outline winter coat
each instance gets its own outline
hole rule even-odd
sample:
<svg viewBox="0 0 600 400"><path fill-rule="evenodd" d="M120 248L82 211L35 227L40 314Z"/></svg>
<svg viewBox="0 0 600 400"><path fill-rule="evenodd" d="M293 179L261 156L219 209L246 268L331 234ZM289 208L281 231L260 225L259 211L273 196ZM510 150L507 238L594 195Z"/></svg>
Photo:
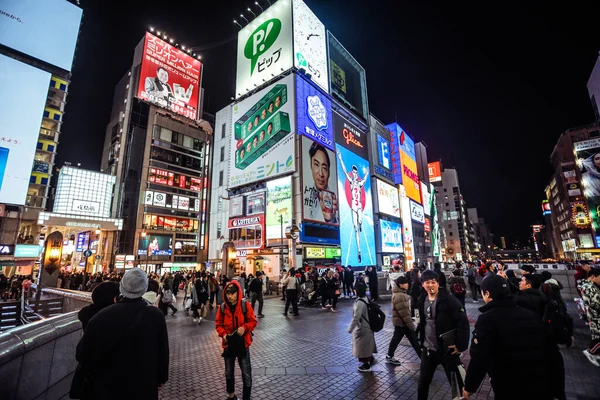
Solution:
<svg viewBox="0 0 600 400"><path fill-rule="evenodd" d="M366 358L371 357L373 353L377 353L377 350L373 331L372 331L368 322L368 313L367 305L362 301L369 302L368 298L366 296L356 300L353 307L353 317L347 331L352 334L352 353L354 357L361 358Z"/></svg>
<svg viewBox="0 0 600 400"><path fill-rule="evenodd" d="M248 292L259 294L261 293L262 289L262 280L259 278L254 278L250 279L248 286Z"/></svg>
<svg viewBox="0 0 600 400"><path fill-rule="evenodd" d="M560 355L557 345L553 343L542 323L532 311L518 306L512 296L491 301L479 309L482 313L475 324L470 350L471 360L468 366L464 389L472 393L478 389L486 374L490 376L495 398L499 400L548 400L562 397L557 394L553 395L552 385L564 378L564 370L559 360ZM527 377L521 380L515 386L515 377Z"/></svg>
<svg viewBox="0 0 600 400"><path fill-rule="evenodd" d="M539 318L541 320L544 314L546 302L546 300L543 294L540 290L531 288L530 289L522 290L515 296L515 300L518 306L526 308L534 312Z"/></svg>
<svg viewBox="0 0 600 400"><path fill-rule="evenodd" d="M446 276L443 271L440 270L442 269L434 269L434 271L438 274L439 278L439 283L440 289L448 290L447 289L447 280Z"/></svg>
<svg viewBox="0 0 600 400"><path fill-rule="evenodd" d="M91 304L84 307L78 312L78 318L82 325L83 330L85 331L90 320L94 316L101 310L107 306L101 306L97 304Z"/></svg>
<svg viewBox="0 0 600 400"><path fill-rule="evenodd" d="M215 277L211 277L209 280L209 288L210 292L217 292L219 289L219 284Z"/></svg>
<svg viewBox="0 0 600 400"><path fill-rule="evenodd" d="M344 275L344 283L345 281L346 285L350 285L354 283L354 272L353 270L347 271L349 270L345 270Z"/></svg>
<svg viewBox="0 0 600 400"><path fill-rule="evenodd" d="M393 271L395 272L389 272L388 275L388 279L386 285L387 290L393 289L395 286L395 281L398 277L403 276L403 273Z"/></svg>
<svg viewBox="0 0 600 400"><path fill-rule="evenodd" d="M125 298L114 304L99 311L90 321L76 349L76 359L86 371L90 371L94 378L91 387L92 399L104 400L147 399L158 399L158 386L168 381L169 355L169 340L164 315L158 308L149 306L142 298L134 299ZM138 323L136 317L142 313L142 318ZM131 328L137 322L137 327Z"/></svg>
<svg viewBox="0 0 600 400"><path fill-rule="evenodd" d="M435 310L436 336L438 339L438 348L442 348L442 343L439 338L441 334L446 333L454 329L457 330L455 344L460 352L467 350L469 342L470 330L469 322L465 311L459 300L452 296L447 291L441 290L438 293ZM421 345L423 345L425 338L425 327L426 323L425 312L425 300L428 294L424 292L419 299L418 304L420 319L419 329Z"/></svg>
<svg viewBox="0 0 600 400"><path fill-rule="evenodd" d="M335 291L339 289L339 284L337 279L336 278L332 278L327 281L327 285L326 289L327 291L327 296L332 299L335 295Z"/></svg>
<svg viewBox="0 0 600 400"><path fill-rule="evenodd" d="M300 284L299 283L299 280L294 276L286 276L281 282L284 288L288 290L296 290L296 283Z"/></svg>
<svg viewBox="0 0 600 400"><path fill-rule="evenodd" d="M238 282L234 280L229 281L224 288L225 291L229 285L238 285L238 300L234 308L233 313L225 295L223 296L225 305L223 314L221 311L221 305L217 309L215 323L215 327L218 334L221 338L236 331L240 327L244 327L245 332L243 336L246 348L249 348L252 343L252 331L257 327L257 321L252 308L249 302L246 302L246 312L244 316L241 304L241 292L242 294L241 288ZM222 339L222 347L226 349L227 345Z"/></svg>
<svg viewBox="0 0 600 400"><path fill-rule="evenodd" d="M402 327L406 326L413 331L415 328L414 323L411 317L410 300L409 296L405 293L407 292L394 284L392 288L392 292L393 292L391 301L392 303L392 322L394 326Z"/></svg>
<svg viewBox="0 0 600 400"><path fill-rule="evenodd" d="M318 278L318 287L320 295L323 296L327 297L328 293L327 286L328 288L328 281L326 277L325 276L321 276L323 277Z"/></svg>
<svg viewBox="0 0 600 400"><path fill-rule="evenodd" d="M588 281L584 281L582 285L582 296L585 305L587 317L589 322L592 339L600 339L600 287L592 282Z"/></svg>
<svg viewBox="0 0 600 400"><path fill-rule="evenodd" d="M464 277L460 276L452 276L448 281L449 286L450 288L451 295L463 297L466 295L466 288L467 288ZM464 293L460 294L455 293L454 289L454 285L455 283L462 284L464 288Z"/></svg>
<svg viewBox="0 0 600 400"><path fill-rule="evenodd" d="M195 289L198 299L199 304L203 304L207 302L209 298L209 292L208 281L200 280L202 279L197 279L195 285Z"/></svg>

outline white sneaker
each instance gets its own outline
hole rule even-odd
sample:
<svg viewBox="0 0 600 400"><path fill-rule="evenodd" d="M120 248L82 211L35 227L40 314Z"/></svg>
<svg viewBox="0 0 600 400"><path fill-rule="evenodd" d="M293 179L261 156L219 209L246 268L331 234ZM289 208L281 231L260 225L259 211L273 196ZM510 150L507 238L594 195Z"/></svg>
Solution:
<svg viewBox="0 0 600 400"><path fill-rule="evenodd" d="M193 318L193 322L195 323L199 321L198 320L197 318Z"/></svg>
<svg viewBox="0 0 600 400"><path fill-rule="evenodd" d="M201 316L198 321L198 325L199 324L202 322L203 318Z"/></svg>
<svg viewBox="0 0 600 400"><path fill-rule="evenodd" d="M587 349L583 351L584 354L591 363L597 367L600 367L599 357L592 355Z"/></svg>

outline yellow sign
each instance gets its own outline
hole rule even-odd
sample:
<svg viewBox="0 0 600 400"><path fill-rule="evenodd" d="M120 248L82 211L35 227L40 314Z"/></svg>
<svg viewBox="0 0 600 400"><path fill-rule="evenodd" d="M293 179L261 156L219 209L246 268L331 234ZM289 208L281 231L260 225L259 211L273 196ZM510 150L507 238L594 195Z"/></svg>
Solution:
<svg viewBox="0 0 600 400"><path fill-rule="evenodd" d="M347 90L346 85L345 71L341 68L332 60L330 60L331 68L332 79L331 80L333 85L340 89L342 92L346 93Z"/></svg>
<svg viewBox="0 0 600 400"><path fill-rule="evenodd" d="M421 204L420 181L418 176L416 162L410 156L400 149L401 162L402 170L402 183L406 189L406 193L407 197L420 204Z"/></svg>
<svg viewBox="0 0 600 400"><path fill-rule="evenodd" d="M306 250L306 259L313 258L317 259L321 258L325 258L326 252L325 253L325 248L316 248L308 247L304 250Z"/></svg>

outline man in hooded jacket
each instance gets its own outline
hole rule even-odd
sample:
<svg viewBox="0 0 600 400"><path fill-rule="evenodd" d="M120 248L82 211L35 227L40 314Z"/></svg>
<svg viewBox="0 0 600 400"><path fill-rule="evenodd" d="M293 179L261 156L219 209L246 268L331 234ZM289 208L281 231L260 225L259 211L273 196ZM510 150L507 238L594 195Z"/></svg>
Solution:
<svg viewBox="0 0 600 400"><path fill-rule="evenodd" d="M516 295L515 299L518 306L526 308L534 312L539 318L541 320L544 314L546 302L546 299L540 289L542 284L542 281L540 276L536 274L524 274L521 279L519 286L520 292Z"/></svg>
<svg viewBox="0 0 600 400"><path fill-rule="evenodd" d="M236 280L232 280L224 286L224 302L217 310L215 322L216 331L222 339L223 355L225 362L226 385L229 399L238 399L235 393L235 382L234 371L236 357L242 373L243 387L243 400L249 400L251 395L252 379L252 370L251 366L249 348L252 343L252 331L256 328L257 322L252 306L241 298L242 289Z"/></svg>

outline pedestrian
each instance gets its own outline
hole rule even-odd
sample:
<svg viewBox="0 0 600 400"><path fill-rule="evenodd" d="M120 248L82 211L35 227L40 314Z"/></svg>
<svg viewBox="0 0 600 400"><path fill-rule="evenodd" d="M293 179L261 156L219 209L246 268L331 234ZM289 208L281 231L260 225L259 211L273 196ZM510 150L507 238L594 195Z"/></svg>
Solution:
<svg viewBox="0 0 600 400"><path fill-rule="evenodd" d="M466 285L464 279L462 275L462 271L459 267L452 272L452 277L448 281L450 287L450 291L452 295L458 299L464 307L465 306L466 290Z"/></svg>
<svg viewBox="0 0 600 400"><path fill-rule="evenodd" d="M133 268L125 273L120 283L120 292L123 298L116 303L101 310L90 320L76 350L76 358L89 376L82 389L83 399L158 399L159 388L168 380L169 358L169 343L165 319L157 308L149 306L142 298L148 287L148 279L146 273L139 268Z"/></svg>
<svg viewBox="0 0 600 400"><path fill-rule="evenodd" d="M449 381L452 385L451 372L455 372L460 390L463 385L458 368L460 361L460 353L467 350L470 333L469 323L463 305L445 290L440 290L439 276L435 271L427 270L421 274L420 280L425 292L419 299L419 308L420 322L419 327L421 344L423 348L421 360L418 388L418 400L427 400L430 386L434 373L438 365L442 365Z"/></svg>
<svg viewBox="0 0 600 400"><path fill-rule="evenodd" d="M532 274L536 274L536 270L534 266L533 265L529 265L525 264L520 267L521 273L523 275Z"/></svg>
<svg viewBox="0 0 600 400"><path fill-rule="evenodd" d="M286 300L285 307L283 315L287 317L290 304L292 305L293 312L292 315L297 316L299 315L298 310L298 292L299 284L298 279L295 275L295 269L291 267L286 276L282 281L283 289L286 293Z"/></svg>
<svg viewBox="0 0 600 400"><path fill-rule="evenodd" d="M246 297L247 281L247 277L245 272L241 272L239 279L240 286L242 290L242 297L244 298Z"/></svg>
<svg viewBox="0 0 600 400"><path fill-rule="evenodd" d="M195 276L192 278L193 286L189 288L191 293L192 301L191 308L192 312L193 322L196 323L201 324L203 319L206 315L206 304L209 298L209 294L208 279L206 275L202 274L200 278Z"/></svg>
<svg viewBox="0 0 600 400"><path fill-rule="evenodd" d="M153 306L157 306L158 291L159 292L160 291L159 287L159 283L152 279L148 279L148 287L146 292L142 297L149 305Z"/></svg>
<svg viewBox="0 0 600 400"><path fill-rule="evenodd" d="M597 367L600 367L600 268L596 267L589 269L586 280L582 284L581 292L584 303L591 334L591 341L588 347L584 352L585 355L591 363Z"/></svg>
<svg viewBox="0 0 600 400"><path fill-rule="evenodd" d="M211 309L214 308L213 304L219 305L218 304L218 300L217 300L219 288L219 283L215 277L215 275L211 273L210 275L209 282L210 297L209 302L209 306Z"/></svg>
<svg viewBox="0 0 600 400"><path fill-rule="evenodd" d="M345 293L346 297L350 298L354 298L354 272L349 264L346 268L343 279L344 279L345 285Z"/></svg>
<svg viewBox="0 0 600 400"><path fill-rule="evenodd" d="M377 353L375 338L368 321L368 306L369 300L366 294L367 288L365 284L360 282L355 285L355 291L356 299L353 308L353 316L347 332L352 334L352 353L362 364L358 367L358 371L363 372L367 372L371 371L371 367L376 361L373 355Z"/></svg>
<svg viewBox="0 0 600 400"><path fill-rule="evenodd" d="M514 294L518 293L519 289L519 285L520 279L516 277L515 273L514 271L509 269L509 270L504 271L506 276L505 279L507 279L511 293L514 295Z"/></svg>
<svg viewBox="0 0 600 400"><path fill-rule="evenodd" d="M223 356L225 364L226 387L229 399L238 399L235 390L235 362L236 357L242 373L243 389L243 400L249 400L251 396L252 380L252 371L249 348L252 343L252 331L256 328L257 322L251 305L241 298L241 287L237 281L231 280L224 288L224 303L218 307L215 320L215 329L222 340Z"/></svg>
<svg viewBox="0 0 600 400"><path fill-rule="evenodd" d="M421 273L419 268L415 267L411 272L411 277L412 281L411 288L409 293L411 298L411 316L415 318L415 312L418 308L418 302L420 298L424 291L422 286L420 280ZM418 335L418 329L417 332Z"/></svg>
<svg viewBox="0 0 600 400"><path fill-rule="evenodd" d="M398 265L394 265L389 271L387 275L386 291L387 290L393 290L395 283L396 279L401 276L402 276L402 274Z"/></svg>
<svg viewBox="0 0 600 400"><path fill-rule="evenodd" d="M441 264L439 263L434 263L434 264L433 270L438 274L439 280L439 287L443 290L447 290L447 279L444 273L441 269Z"/></svg>
<svg viewBox="0 0 600 400"><path fill-rule="evenodd" d="M260 271L258 271L255 277L250 278L249 282L248 287L248 291L250 294L252 308L255 309L255 305L257 300L259 305L257 317L262 319L264 316L262 313L263 310L264 300L262 284L262 277L263 273ZM253 275L248 275L251 277Z"/></svg>
<svg viewBox="0 0 600 400"><path fill-rule="evenodd" d="M467 276L467 282L469 286L470 289L473 302L478 302L478 291L476 283L476 279L477 271L475 267L474 263L468 263Z"/></svg>
<svg viewBox="0 0 600 400"><path fill-rule="evenodd" d="M328 280L327 276L328 274L328 270L324 270L322 274L318 281L318 284L319 292L321 296L321 300L322 310L327 310L332 305L328 304L327 304L329 299Z"/></svg>
<svg viewBox="0 0 600 400"><path fill-rule="evenodd" d="M286 301L286 289L284 285L283 284L283 280L288 274L287 269L284 268L281 274L280 278L280 282L282 289L282 296L281 301Z"/></svg>
<svg viewBox="0 0 600 400"><path fill-rule="evenodd" d="M546 304L546 300L540 290L542 282L541 277L537 274L531 274L527 273L522 276L519 286L520 291L517 294L515 298L517 305L524 307L534 312L539 318L541 320L544 314Z"/></svg>
<svg viewBox="0 0 600 400"><path fill-rule="evenodd" d="M408 286L408 279L404 276L399 276L394 282L392 289L392 322L394 326L394 333L389 345L388 352L386 356L386 362L395 365L401 365L401 362L394 357L395 352L403 337L406 336L420 359L421 355L421 348L416 335L414 322L411 317L410 304L410 298L407 294Z"/></svg>
<svg viewBox="0 0 600 400"><path fill-rule="evenodd" d="M378 277L376 269L372 266L370 266L366 268L365 274L368 278L368 280L369 292L371 297L371 301L376 302L378 299Z"/></svg>
<svg viewBox="0 0 600 400"><path fill-rule="evenodd" d="M337 305L338 299L340 295L340 287L339 276L338 272L334 272L330 270L328 273L328 295L330 299L331 305L331 311L337 314Z"/></svg>
<svg viewBox="0 0 600 400"><path fill-rule="evenodd" d="M564 394L556 383L562 378L564 381L564 367L557 361L560 356L558 346L554 343L541 321L532 311L518 306L511 294L508 283L502 276L491 276L484 279L482 283L482 295L485 305L480 308L481 314L476 322L470 349L471 358L467 371L463 393L463 398L468 399L476 392L487 373L490 378L495 400L547 400L564 398ZM527 377L521 380L515 386L515 377Z"/></svg>
<svg viewBox="0 0 600 400"><path fill-rule="evenodd" d="M178 310L172 304L177 301L172 290L173 284L173 280L170 276L170 273L168 273L163 277L163 281L160 287L159 292L158 308L163 312L164 316L168 316L168 309L172 309L172 315L175 315Z"/></svg>
<svg viewBox="0 0 600 400"><path fill-rule="evenodd" d="M119 294L119 284L112 282L103 282L94 288L91 294L92 304L84 307L78 312L78 318L82 325L83 330L85 330L91 318L101 310L115 303Z"/></svg>

